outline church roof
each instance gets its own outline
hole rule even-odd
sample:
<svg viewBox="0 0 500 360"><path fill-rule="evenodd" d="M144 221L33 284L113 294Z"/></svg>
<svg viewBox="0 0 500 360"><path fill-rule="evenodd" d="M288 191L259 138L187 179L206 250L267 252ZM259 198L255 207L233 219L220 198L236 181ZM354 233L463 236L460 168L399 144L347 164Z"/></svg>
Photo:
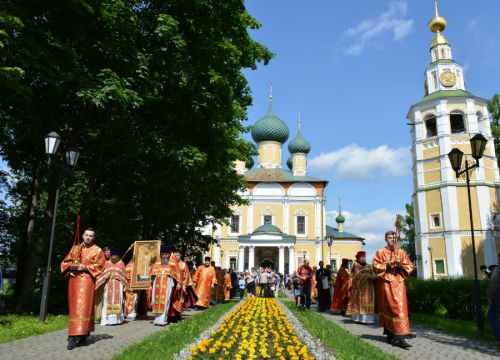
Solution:
<svg viewBox="0 0 500 360"><path fill-rule="evenodd" d="M413 105L412 104L412 108L416 106L422 105L433 100L450 98L459 97L473 98L482 102L486 102L486 100L479 97L475 96L468 92L463 90L441 90L436 92L435 92L425 96L421 101Z"/></svg>
<svg viewBox="0 0 500 360"><path fill-rule="evenodd" d="M266 115L255 123L255 124L252 128L251 133L253 140L257 143L264 141L276 141L282 143L282 144L286 142L289 136L289 131L288 127L284 121L275 115L273 111L271 105Z"/></svg>
<svg viewBox="0 0 500 360"><path fill-rule="evenodd" d="M247 171L245 174L246 181L261 182L317 182L328 183L328 181L308 176L294 176L290 170L285 170L280 168L270 169L261 168L258 168Z"/></svg>
<svg viewBox="0 0 500 360"><path fill-rule="evenodd" d="M283 233L278 227L273 225L269 223L266 223L258 227L254 230L253 235L265 233L266 234L273 234L282 235Z"/></svg>
<svg viewBox="0 0 500 360"><path fill-rule="evenodd" d="M337 228L332 227L328 225L326 225L326 235L327 237L331 237L335 240L355 240L364 242L365 239L356 235L343 231L344 232L339 232Z"/></svg>
<svg viewBox="0 0 500 360"><path fill-rule="evenodd" d="M289 151L291 154L298 153L303 153L307 154L311 151L311 146L308 140L304 138L299 130L295 138L289 143L288 147Z"/></svg>

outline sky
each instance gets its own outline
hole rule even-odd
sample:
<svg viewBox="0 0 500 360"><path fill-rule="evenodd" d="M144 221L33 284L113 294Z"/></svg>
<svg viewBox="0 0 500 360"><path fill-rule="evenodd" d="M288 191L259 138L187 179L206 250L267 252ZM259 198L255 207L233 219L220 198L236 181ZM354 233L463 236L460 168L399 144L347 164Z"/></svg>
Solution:
<svg viewBox="0 0 500 360"><path fill-rule="evenodd" d="M366 238L366 249L369 256L379 247L384 245L383 234L394 227L396 213L405 214L405 203L410 202L413 191L411 172L410 136L406 116L411 105L421 100L424 95L424 72L430 61L430 45L434 35L428 28L428 22L434 15L434 0L364 0L344 1L254 0L245 2L248 10L262 25L261 29L251 32L252 37L269 48L276 55L267 66L261 64L256 71L245 70L253 98L253 106L249 108L247 125L253 124L267 112L270 82L273 88L273 110L290 128L290 142L296 134L298 113L301 113L302 133L311 143L312 149L308 157L308 175L322 178L330 182L326 192L327 223L334 226L340 197L346 221L344 230ZM488 99L500 90L500 28L498 24L500 0L439 0L440 15L448 19L448 27L444 33L452 47L454 59L464 66L467 92ZM288 158L287 142L284 147L283 160Z"/></svg>

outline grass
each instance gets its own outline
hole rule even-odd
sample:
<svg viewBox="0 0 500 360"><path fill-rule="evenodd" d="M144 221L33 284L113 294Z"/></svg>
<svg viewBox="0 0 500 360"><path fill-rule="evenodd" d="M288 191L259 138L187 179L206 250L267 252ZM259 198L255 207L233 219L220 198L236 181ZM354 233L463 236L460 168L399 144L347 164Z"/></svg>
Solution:
<svg viewBox="0 0 500 360"><path fill-rule="evenodd" d="M141 359L146 356L148 360L163 359L173 359L177 353L193 341L205 330L210 326L216 323L235 303L229 301L228 303L216 305L198 314L173 325L167 326L164 331L160 331L140 342L126 348L111 359L115 360Z"/></svg>
<svg viewBox="0 0 500 360"><path fill-rule="evenodd" d="M341 360L354 360L358 359L383 360L391 359L396 360L398 358L391 354L384 352L381 349L369 344L331 321L325 318L316 312L312 311L299 311L294 302L288 301L284 303L292 312L304 325L307 330L314 336L320 339L323 344L333 349L337 358Z"/></svg>
<svg viewBox="0 0 500 360"><path fill-rule="evenodd" d="M433 315L418 313L413 313L410 317L411 323L417 323L425 326L430 327L450 333L481 341L490 342L494 342L495 338L492 332L491 328L486 320L484 324L485 330L484 334L481 334L477 328L477 322L461 320L453 320L437 315Z"/></svg>
<svg viewBox="0 0 500 360"><path fill-rule="evenodd" d="M288 298L287 294L282 289L278 289L278 298Z"/></svg>
<svg viewBox="0 0 500 360"><path fill-rule="evenodd" d="M66 328L68 325L68 315L48 315L45 323L43 324L39 323L38 316L30 315L16 315L12 314L10 315L0 315L0 343L4 343L19 339L42 334Z"/></svg>

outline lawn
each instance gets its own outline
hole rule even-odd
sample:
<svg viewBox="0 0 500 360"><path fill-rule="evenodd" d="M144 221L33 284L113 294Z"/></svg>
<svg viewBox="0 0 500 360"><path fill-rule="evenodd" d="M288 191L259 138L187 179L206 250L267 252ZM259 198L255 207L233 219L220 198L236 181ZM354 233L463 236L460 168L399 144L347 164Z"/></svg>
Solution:
<svg viewBox="0 0 500 360"><path fill-rule="evenodd" d="M12 314L10 315L0 315L0 343L4 343L19 339L42 334L66 328L68 325L68 315L48 315L45 323L43 324L39 323L38 316L32 315L16 315Z"/></svg>
<svg viewBox="0 0 500 360"><path fill-rule="evenodd" d="M112 358L114 360L142 359L146 356L148 360L163 359L163 360L174 359L175 355L186 346L198 338L200 334L210 326L216 323L222 316L226 314L236 302L230 302L210 307L209 309L180 322L166 327L165 330L154 334L142 341L125 348L122 352Z"/></svg>
<svg viewBox="0 0 500 360"><path fill-rule="evenodd" d="M397 357L385 352L378 348L369 344L331 321L325 318L316 312L312 311L303 311L298 309L294 302L286 301L283 302L304 325L307 330L314 336L320 339L324 345L333 349L338 360L351 360L364 359L377 360L398 359Z"/></svg>
<svg viewBox="0 0 500 360"><path fill-rule="evenodd" d="M461 320L454 320L448 319L442 316L417 313L413 313L410 317L411 323L415 323L430 327L450 333L463 336L468 338L490 342L494 342L495 339L490 326L486 319L484 325L485 331L482 335L477 328L476 322Z"/></svg>

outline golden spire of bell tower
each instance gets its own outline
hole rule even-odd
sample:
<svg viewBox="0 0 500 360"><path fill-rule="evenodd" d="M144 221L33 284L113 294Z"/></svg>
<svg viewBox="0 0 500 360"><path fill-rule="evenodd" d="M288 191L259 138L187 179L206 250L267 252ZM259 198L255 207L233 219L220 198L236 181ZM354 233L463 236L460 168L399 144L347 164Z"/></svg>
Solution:
<svg viewBox="0 0 500 360"><path fill-rule="evenodd" d="M440 33L445 30L447 25L447 21L446 18L440 16L438 6L438 0L434 0L435 4L435 17L429 21L429 29L436 34L435 38L432 41L432 47L441 44L448 44L447 39Z"/></svg>

